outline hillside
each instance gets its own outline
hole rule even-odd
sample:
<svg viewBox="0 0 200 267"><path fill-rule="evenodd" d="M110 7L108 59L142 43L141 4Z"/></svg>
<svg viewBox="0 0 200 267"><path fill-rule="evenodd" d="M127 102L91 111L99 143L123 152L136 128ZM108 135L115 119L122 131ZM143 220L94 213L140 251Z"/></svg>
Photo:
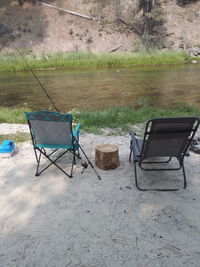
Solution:
<svg viewBox="0 0 200 267"><path fill-rule="evenodd" d="M90 16L94 17L96 20L90 20L76 16L45 6L43 6L39 3L33 4L27 1L20 7L17 1L5 0L0 0L0 54L12 52L14 47L16 47L27 52L43 53L62 51L70 52L79 51L84 51L97 53L102 52L107 52L120 45L119 51L137 51L144 48L144 40L136 29L138 26L138 18L141 19L141 11L138 10L137 1L131 0L102 0L98 1L94 0L45 0L43 2L56 6ZM159 48L166 48L175 50L180 49L184 49L196 46L200 46L200 1L180 7L175 1L166 0L161 2L162 14L165 22L162 28L157 26L158 31L162 36L162 46Z"/></svg>

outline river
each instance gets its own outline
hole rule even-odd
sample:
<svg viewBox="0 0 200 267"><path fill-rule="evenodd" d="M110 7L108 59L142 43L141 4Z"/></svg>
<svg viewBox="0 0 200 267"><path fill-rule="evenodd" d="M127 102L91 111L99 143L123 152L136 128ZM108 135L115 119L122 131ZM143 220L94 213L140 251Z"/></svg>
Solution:
<svg viewBox="0 0 200 267"><path fill-rule="evenodd" d="M175 108L181 103L186 103L190 105L194 105L200 108L200 64L184 64L186 65L170 66L142 67L121 69L109 69L89 71L70 71L66 70L48 71L36 71L37 76L60 111L69 111L74 108L80 109L97 110L104 109L113 106L134 106L142 102L148 103L155 106L166 108ZM21 105L25 103L34 110L42 109L46 109L50 107L50 103L48 99L42 91L33 76L30 72L0 72L0 105L5 106L14 106Z"/></svg>

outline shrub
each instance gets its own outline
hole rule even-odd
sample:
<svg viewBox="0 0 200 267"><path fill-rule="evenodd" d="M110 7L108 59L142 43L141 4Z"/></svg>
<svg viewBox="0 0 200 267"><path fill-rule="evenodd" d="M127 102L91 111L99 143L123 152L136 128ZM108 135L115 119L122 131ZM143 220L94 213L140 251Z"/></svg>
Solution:
<svg viewBox="0 0 200 267"><path fill-rule="evenodd" d="M189 4L193 2L197 2L199 0L176 0L176 2L179 6L183 6Z"/></svg>
<svg viewBox="0 0 200 267"><path fill-rule="evenodd" d="M149 48L155 47L159 48L163 48L165 46L166 40L166 27L164 26L165 22L166 22L164 9L161 6L161 4L159 0L155 1L153 5L152 0L140 0L139 5L139 10L142 10L142 15L141 15L134 21L133 26L134 31L141 36L141 39L146 47Z"/></svg>

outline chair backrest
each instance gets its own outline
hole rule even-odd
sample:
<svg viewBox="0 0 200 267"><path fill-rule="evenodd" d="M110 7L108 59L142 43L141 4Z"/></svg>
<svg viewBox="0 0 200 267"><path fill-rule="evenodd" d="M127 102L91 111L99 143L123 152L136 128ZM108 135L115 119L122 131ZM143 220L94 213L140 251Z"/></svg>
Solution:
<svg viewBox="0 0 200 267"><path fill-rule="evenodd" d="M72 137L73 139L72 130L72 115L70 114L61 114L56 112L48 111L39 111L35 112L26 112L25 114L28 121L34 145L55 146L72 146L73 142Z"/></svg>
<svg viewBox="0 0 200 267"><path fill-rule="evenodd" d="M155 157L176 157L182 160L194 136L199 125L199 118L193 117L178 117L176 118L156 118L148 121L146 126L142 148L141 153L141 161L146 158Z"/></svg>

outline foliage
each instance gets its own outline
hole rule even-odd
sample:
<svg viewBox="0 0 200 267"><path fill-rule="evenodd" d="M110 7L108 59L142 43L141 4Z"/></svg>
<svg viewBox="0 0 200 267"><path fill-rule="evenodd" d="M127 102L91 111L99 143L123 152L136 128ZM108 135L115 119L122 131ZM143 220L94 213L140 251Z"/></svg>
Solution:
<svg viewBox="0 0 200 267"><path fill-rule="evenodd" d="M16 132L18 133L6 134L0 135L0 143L1 143L5 140L14 140L14 142L19 143L19 142L23 142L31 140L30 138L30 134L28 133Z"/></svg>
<svg viewBox="0 0 200 267"><path fill-rule="evenodd" d="M182 6L193 3L193 2L197 2L199 0L176 0L176 3L180 6Z"/></svg>
<svg viewBox="0 0 200 267"><path fill-rule="evenodd" d="M119 128L123 131L124 128L127 132L130 129L131 125L138 123L144 122L150 119L157 117L169 117L192 116L196 116L200 117L200 110L196 108L188 106L184 104L178 108L174 110L168 109L161 109L156 107L146 106L146 104L137 109L135 109L128 107L114 107L107 109L103 111L97 111L93 112L89 111L82 111L74 112L75 120L81 123L81 128L87 131L96 133L96 131L106 127L111 128Z"/></svg>
<svg viewBox="0 0 200 267"><path fill-rule="evenodd" d="M19 5L22 6L26 0L22 0L17 0ZM27 0L28 1L34 4L38 1L40 0Z"/></svg>
<svg viewBox="0 0 200 267"><path fill-rule="evenodd" d="M36 57L32 54L23 54L26 60L32 69L64 68L67 69L92 69L105 68L126 67L146 65L152 65L175 64L181 64L188 60L188 56L183 52L179 52L167 51L163 52L149 51L150 52L136 53L117 53L103 54L81 53L54 53L45 55L45 54ZM24 60L18 55L14 53L0 57L0 71L22 71L29 70Z"/></svg>
<svg viewBox="0 0 200 267"><path fill-rule="evenodd" d="M155 107L149 106L147 102L143 100L140 100L136 108L126 107L114 107L101 111L74 110L69 113L73 114L74 119L75 123L80 122L81 124L81 129L88 132L92 132L96 134L101 132L101 128L122 129L120 130L128 132L130 128L133 124L144 122L150 119L157 117L165 117L192 116L196 116L200 117L200 110L194 107L188 106L185 103L178 108L173 110L169 109L163 109ZM27 123L24 115L24 111L30 111L30 109L24 108L13 108L0 107L0 122L15 123Z"/></svg>
<svg viewBox="0 0 200 267"><path fill-rule="evenodd" d="M26 122L25 116L24 113L28 109L25 107L7 108L9 107L0 107L0 123L14 123L25 124Z"/></svg>
<svg viewBox="0 0 200 267"><path fill-rule="evenodd" d="M140 0L139 3L139 11L143 10L142 11L142 15L137 17L134 21L133 26L134 31L140 35L143 42L147 48L158 47L156 48L161 48L165 47L166 39L166 29L164 25L166 21L164 9L161 7L161 3L160 0L157 0L153 2L152 0Z"/></svg>

